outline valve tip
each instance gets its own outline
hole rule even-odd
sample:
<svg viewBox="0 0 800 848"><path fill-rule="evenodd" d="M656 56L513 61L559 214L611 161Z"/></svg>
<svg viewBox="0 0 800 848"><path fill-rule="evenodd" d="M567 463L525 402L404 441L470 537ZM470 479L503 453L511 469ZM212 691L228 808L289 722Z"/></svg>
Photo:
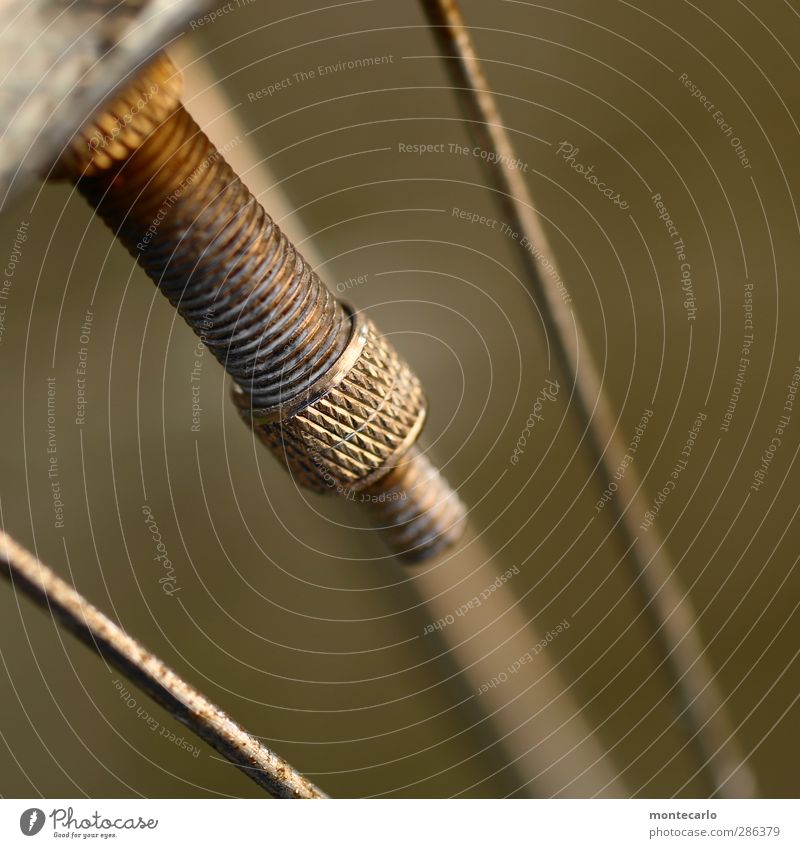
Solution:
<svg viewBox="0 0 800 848"><path fill-rule="evenodd" d="M438 470L415 445L394 469L363 491L370 498L364 502L372 512L372 521L397 557L407 563L418 563L431 558L456 544L464 531L466 520L466 507Z"/></svg>

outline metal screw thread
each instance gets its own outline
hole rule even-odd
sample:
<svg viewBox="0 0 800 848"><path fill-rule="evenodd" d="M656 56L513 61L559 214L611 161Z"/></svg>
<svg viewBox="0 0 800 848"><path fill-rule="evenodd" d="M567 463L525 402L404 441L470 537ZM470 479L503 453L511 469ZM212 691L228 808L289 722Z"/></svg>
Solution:
<svg viewBox="0 0 800 848"><path fill-rule="evenodd" d="M180 76L166 56L160 56L137 76L107 107L77 134L56 164L55 175L73 179L82 193L243 391L233 396L248 421L291 471L305 468L303 483L321 490L313 476L328 473L326 457L336 473L362 467L352 480L352 490L362 492L389 543L404 560L419 560L456 541L464 524L464 507L434 467L412 446L424 419L424 398L415 376L378 334L374 334L375 348L389 359L374 361L367 355L357 363L342 356L351 341L354 321L243 184L180 103ZM288 415L278 440L271 425L258 423L256 411L276 409ZM284 437L302 435L301 456L291 453ZM342 396L334 390L337 379L350 392Z"/></svg>
<svg viewBox="0 0 800 848"><path fill-rule="evenodd" d="M416 446L412 446L402 461L386 475L361 493L361 500L370 509L372 522L398 557L408 563L422 561L455 544L462 535L466 521L466 510L463 503L438 470Z"/></svg>
<svg viewBox="0 0 800 848"><path fill-rule="evenodd" d="M295 396L329 369L346 345L351 324L342 307L176 99L169 101L175 86L169 73L176 73L167 59L148 67L103 115L83 128L60 165L68 168L82 193L233 378L259 405L271 405ZM121 120L126 126L108 145L96 145L97 139L109 138ZM137 101L145 101L144 108L133 110ZM144 99L153 88L157 93L149 101Z"/></svg>

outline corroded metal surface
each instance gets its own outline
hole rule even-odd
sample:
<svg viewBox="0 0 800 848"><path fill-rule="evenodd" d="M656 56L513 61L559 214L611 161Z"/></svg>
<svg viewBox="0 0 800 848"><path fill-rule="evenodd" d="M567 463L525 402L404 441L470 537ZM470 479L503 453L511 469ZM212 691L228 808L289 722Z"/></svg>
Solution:
<svg viewBox="0 0 800 848"><path fill-rule="evenodd" d="M579 321L559 287L552 281L562 279L523 172L506 166L491 169L497 193L515 230L525 236L516 242L560 369L574 389L573 403L600 475L616 484L612 504L634 582L642 594L642 603L653 620L672 674L681 709L691 727L692 735L702 766L719 796L749 797L755 792L755 780L741 753L732 746L733 731L700 635L696 614L656 529L645 535L638 528L648 507L641 482L633 467L620 479L615 474L627 453ZM494 152L499 162L513 162L518 158L456 0L421 0L465 113L469 130L483 149Z"/></svg>
<svg viewBox="0 0 800 848"><path fill-rule="evenodd" d="M339 302L249 191L179 102L180 76L163 54L152 62L81 129L54 167L54 175L70 178L237 383L236 402L246 419L303 486L348 497L371 487L370 496L352 498L379 508L370 510L397 556L419 560L458 540L466 510L446 482L419 451L411 452L425 417L425 399L418 379L376 328ZM385 477L395 509L387 509L389 495L380 488Z"/></svg>
<svg viewBox="0 0 800 848"><path fill-rule="evenodd" d="M324 798L323 793L281 757L265 746L152 653L91 604L72 587L4 532L0 531L0 571L9 578L14 587L24 592L58 619L87 645L98 653L185 725L276 798Z"/></svg>
<svg viewBox="0 0 800 848"><path fill-rule="evenodd" d="M162 56L145 68L104 110L85 125L55 169L58 174L76 180L78 188L236 382L262 407L285 402L326 373L347 345L350 323L344 310L177 100L180 76L170 61Z"/></svg>
<svg viewBox="0 0 800 848"><path fill-rule="evenodd" d="M0 30L0 210L11 195L45 174L78 127L141 65L176 36L192 17L202 14L210 0L32 0L0 0L2 19Z"/></svg>

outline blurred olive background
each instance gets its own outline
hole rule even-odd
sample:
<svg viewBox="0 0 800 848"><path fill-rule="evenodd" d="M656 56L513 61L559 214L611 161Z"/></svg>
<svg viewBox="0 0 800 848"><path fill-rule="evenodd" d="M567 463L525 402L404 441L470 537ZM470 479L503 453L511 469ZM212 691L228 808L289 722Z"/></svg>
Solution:
<svg viewBox="0 0 800 848"><path fill-rule="evenodd" d="M700 615L699 624L740 741L765 795L797 795L798 699L798 406L757 493L748 488L776 431L800 352L797 213L800 16L786 3L559 1L553 4L468 0L461 4L514 142L627 443L646 408L654 412L634 461L651 502L669 479L699 412L707 415L688 462L655 521ZM201 359L199 432L191 431L196 339L79 196L63 183L32 187L2 210L3 266L23 222L28 234L11 282L0 349L2 525L163 658L333 795L508 795L520 789L441 639L421 634L430 620L408 580L351 506L299 491L236 418L221 369L207 353ZM610 511L594 509L605 485L593 473L563 390L515 465L509 461L536 396L552 370L547 340L512 241L496 227L460 220L453 208L503 220L484 160L450 152L450 143L473 147L418 4L410 0L334 3L321 0L236 0L214 23L187 28L186 38L211 68L245 132L288 196L291 212L279 221L290 235L308 236L330 287L369 313L416 368L430 396L426 443L471 508L472 521L504 567L520 566L513 587L542 633L567 616L573 626L549 647L631 794L703 796L709 793L669 693L671 685L611 524ZM6 584L0 585L0 793L6 796L260 796L256 787L135 691L137 704L200 750L198 756L160 736L119 696L115 673ZM56 527L48 472L47 379L55 378L55 431L65 527ZM685 243L697 314L689 321L678 260L651 196L659 192ZM753 343L730 428L720 429L738 378L746 283L752 283ZM178 593L164 594L142 506L152 509L174 568ZM629 204L614 205L556 153L561 141ZM80 348L86 348L86 423L75 424ZM384 57L380 64L303 77L309 70L365 57ZM717 109L747 152L744 165L715 116ZM715 106L709 112L680 78L684 73ZM414 155L402 145L443 144L445 151ZM291 83L268 95L254 93L288 77ZM93 314L88 343L80 341L87 311ZM232 141L208 128L219 146Z"/></svg>

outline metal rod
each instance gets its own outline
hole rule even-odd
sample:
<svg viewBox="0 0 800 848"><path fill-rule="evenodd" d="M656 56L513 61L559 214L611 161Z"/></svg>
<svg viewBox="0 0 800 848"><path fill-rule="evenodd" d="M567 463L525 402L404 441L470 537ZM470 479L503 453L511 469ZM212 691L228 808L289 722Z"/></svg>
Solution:
<svg viewBox="0 0 800 848"><path fill-rule="evenodd" d="M631 791L583 710L551 650L532 650L546 634L535 620L531 620L511 582L506 565L468 523L462 548L434 564L419 566L412 571L414 588L424 601L431 622L452 622L437 632L460 671L459 676L472 693L474 705L489 718L500 754L505 759L509 782L518 781L515 797L628 797ZM520 673L508 674L500 687L486 685L495 677L518 664L520 657L528 658ZM467 606L473 597L482 596L489 585L493 588L489 597L463 617L452 613ZM480 786L484 791L493 775L486 774Z"/></svg>
<svg viewBox="0 0 800 848"><path fill-rule="evenodd" d="M508 783L518 785L520 794L548 797L567 791L580 796L626 797L630 792L586 720L554 659L545 652L539 653L525 678L526 693L511 686L477 695L480 686L539 642L543 634L504 585L469 616L469 633L458 627L462 620L438 633L443 647L461 670L459 676L472 698L481 723L474 730L477 745L497 744L507 765ZM236 172L246 175L248 182L265 207L271 209L280 227L291 214L291 206L282 192L279 178L254 147L226 93L190 42L181 41L170 48L170 55L185 74L185 102L199 125L222 145L226 139L240 137L244 140L225 155ZM464 543L433 567L415 566L409 583L431 622L441 619L493 583L509 566L487 546L467 521ZM315 244L296 217L291 222L292 237L312 266L320 272L327 262L315 252ZM481 633L491 630L491 642Z"/></svg>
<svg viewBox="0 0 800 848"><path fill-rule="evenodd" d="M157 657L91 604L50 568L0 530L0 565L5 576L42 608L46 609L68 629L122 673L132 682L271 795L278 798L325 798L325 794L283 759L256 739L198 691L169 668Z"/></svg>
<svg viewBox="0 0 800 848"><path fill-rule="evenodd" d="M233 399L243 419L298 483L314 491L358 498L395 554L408 561L420 561L455 543L462 532L466 507L416 444L426 417L426 397L418 378L370 320L336 298L236 174L181 103L182 77L166 54L159 54L77 132L55 166L52 176L71 180L235 382Z"/></svg>
<svg viewBox="0 0 800 848"><path fill-rule="evenodd" d="M724 710L724 700L719 691L700 636L696 615L655 527L645 535L637 530L648 507L642 494L644 490L631 466L617 484L612 506L624 548L631 550L627 559L649 615L654 619L657 638L661 642L695 747L716 796L748 797L755 793L755 780L735 746L732 728ZM494 166L490 175L513 226L524 238L516 241L523 264L529 272L529 284L538 304L561 371L574 387L575 408L597 467L605 482L611 482L627 451L615 428L615 419L577 317L555 286L544 282L549 279L562 279L522 171ZM517 156L492 92L485 77L456 0L420 0L442 53L453 85L458 94L469 128L478 144L500 156L499 161L513 161Z"/></svg>

